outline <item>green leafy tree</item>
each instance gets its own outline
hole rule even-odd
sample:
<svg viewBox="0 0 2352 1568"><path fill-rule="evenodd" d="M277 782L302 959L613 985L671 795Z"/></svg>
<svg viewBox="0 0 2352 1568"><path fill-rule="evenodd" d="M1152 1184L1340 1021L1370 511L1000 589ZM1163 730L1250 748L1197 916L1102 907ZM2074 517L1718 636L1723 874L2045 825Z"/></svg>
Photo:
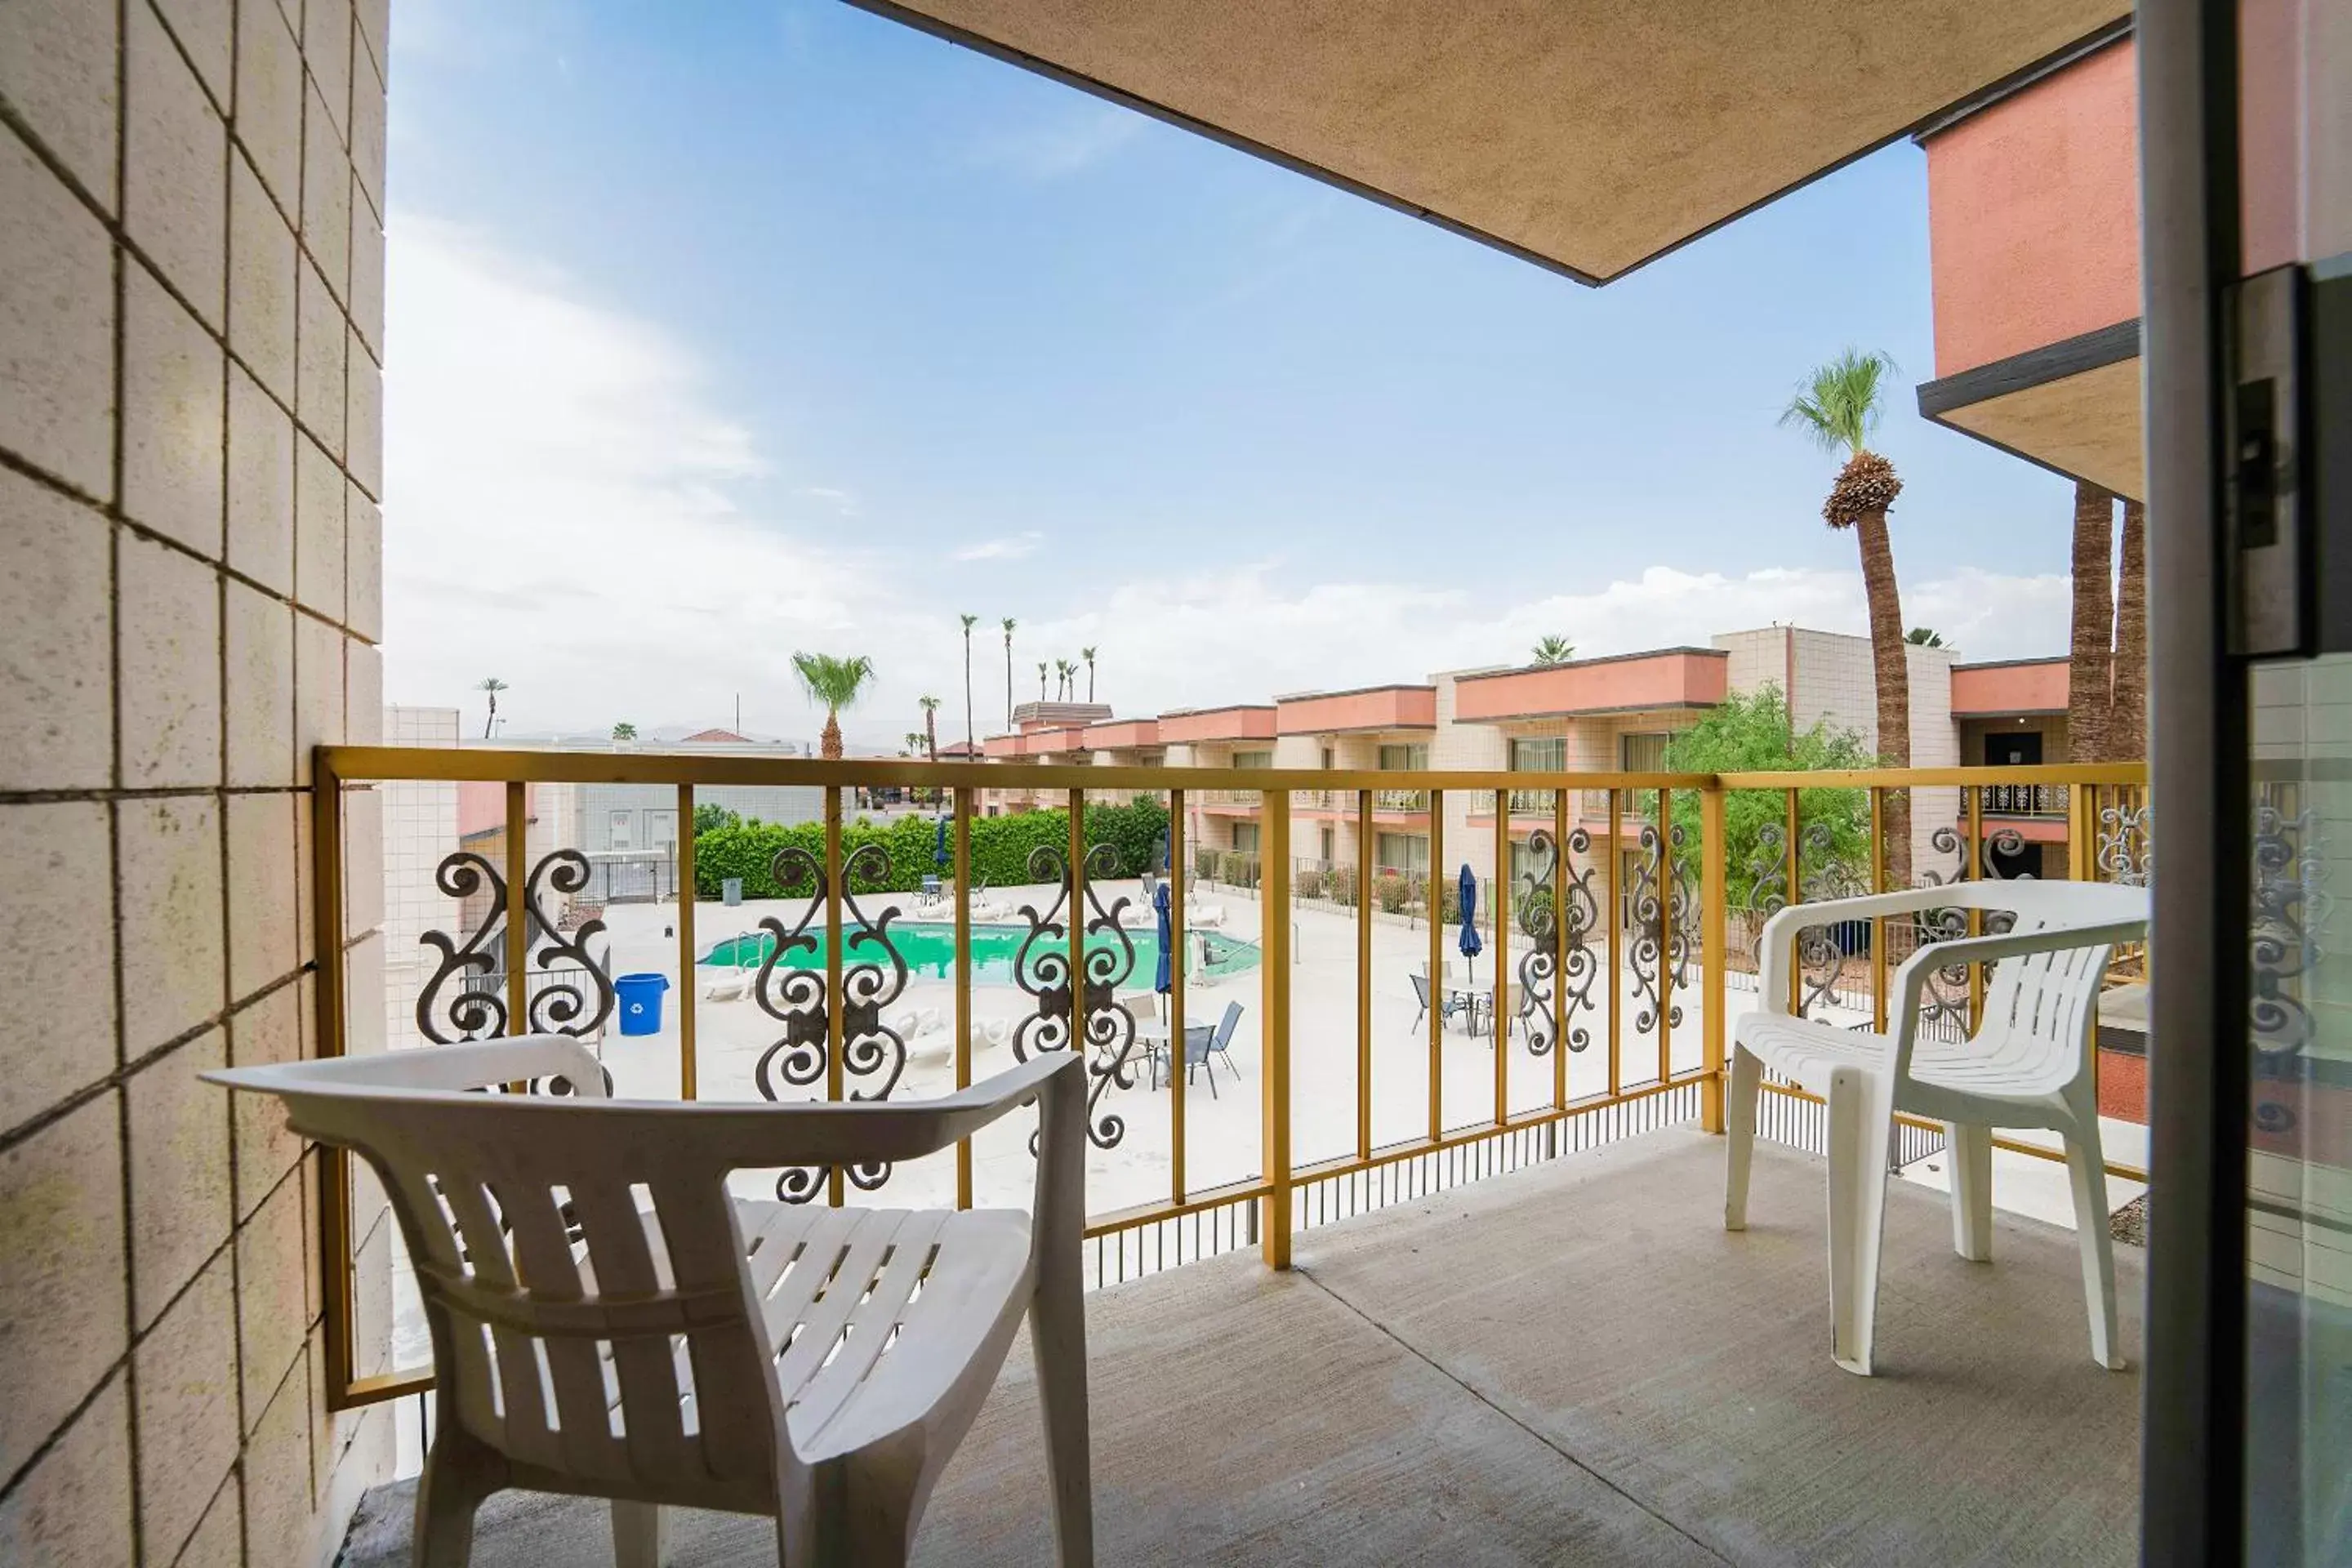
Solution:
<svg viewBox="0 0 2352 1568"><path fill-rule="evenodd" d="M1949 647L1938 632L1927 626L1914 626L1906 635L1905 640L1908 645L1937 648L1944 648Z"/></svg>
<svg viewBox="0 0 2352 1568"><path fill-rule="evenodd" d="M1532 662L1538 666L1551 666L1568 662L1575 654L1575 646L1559 634L1551 634L1541 637L1532 650Z"/></svg>
<svg viewBox="0 0 2352 1568"><path fill-rule="evenodd" d="M772 875L777 851L794 845L821 859L824 851L822 824L779 825L733 821L705 829L697 812L696 875L698 896L718 898L726 879L740 876L748 898L805 896L814 889L809 879L779 887ZM1003 889L1031 882L1030 856L1040 847L1066 850L1068 828L1066 810L1047 809L1007 816L974 818L971 826L971 861L974 880ZM850 890L860 893L916 890L935 868L936 825L932 818L916 814L880 825L862 818L843 827L843 853L849 856L867 842L880 845L887 856L887 875L874 875L870 858L850 881ZM1087 845L1109 844L1113 850L1113 876L1135 878L1151 868L1159 841L1169 826L1166 810L1157 799L1145 795L1124 805L1088 803L1083 829ZM1107 909L1118 896L1133 897L1132 888L1102 893Z"/></svg>
<svg viewBox="0 0 2352 1568"><path fill-rule="evenodd" d="M803 689L811 700L827 709L827 718L821 740L821 756L826 760L840 760L844 754L838 713L858 700L876 672L874 663L868 656L837 656L808 652L794 652L792 661Z"/></svg>
<svg viewBox="0 0 2352 1568"><path fill-rule="evenodd" d="M614 724L611 731L612 739L616 742L631 742L636 741L638 733L635 726L632 722L621 721Z"/></svg>
<svg viewBox="0 0 2352 1568"><path fill-rule="evenodd" d="M693 811L692 832L698 840L705 834L740 826L742 821L738 813L728 807L709 802L697 804Z"/></svg>
<svg viewBox="0 0 2352 1568"><path fill-rule="evenodd" d="M1673 737L1664 751L1664 766L1673 773L1866 769L1876 763L1859 732L1821 721L1795 732L1779 685L1768 682L1749 693L1731 695L1698 723ZM1725 798L1727 890L1731 908L1747 908L1754 894L1767 837L1768 826L1785 832L1785 795L1780 790L1736 790ZM1855 788L1807 788L1797 791L1801 836L1828 829L1830 856L1846 866L1869 867L1869 805L1867 791ZM1685 830L1685 866L1695 874L1701 843L1700 805L1694 791L1677 794L1674 808L1675 824ZM1817 859L1811 840L1806 842L1807 867Z"/></svg>
<svg viewBox="0 0 2352 1568"><path fill-rule="evenodd" d="M1852 530L1856 537L1865 593L1875 678L1878 750L1888 767L1909 766L1907 657L1887 516L1903 486L1891 462L1867 447L1868 437L1882 415L1886 386L1898 373L1888 355L1849 350L1814 371L1784 410L1780 423L1799 428L1826 452L1847 455L1822 511L1832 530ZM1888 867L1893 886L1909 885L1908 794L1897 793L1887 796Z"/></svg>

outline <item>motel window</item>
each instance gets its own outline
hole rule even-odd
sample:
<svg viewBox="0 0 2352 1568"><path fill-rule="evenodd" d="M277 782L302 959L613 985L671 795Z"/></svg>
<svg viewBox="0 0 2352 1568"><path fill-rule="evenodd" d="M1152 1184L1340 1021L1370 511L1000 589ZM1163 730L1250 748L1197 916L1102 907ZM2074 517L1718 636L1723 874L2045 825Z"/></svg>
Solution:
<svg viewBox="0 0 2352 1568"><path fill-rule="evenodd" d="M1665 771L1664 753L1671 736L1668 732L1630 732L1620 735L1620 771L1631 773L1656 773Z"/></svg>
<svg viewBox="0 0 2352 1568"><path fill-rule="evenodd" d="M1509 770L1517 772L1559 772L1566 770L1565 737L1515 738L1510 742Z"/></svg>
<svg viewBox="0 0 2352 1568"><path fill-rule="evenodd" d="M1425 875L1428 868L1428 841L1425 836L1392 833L1380 833L1375 836L1375 863L1380 869Z"/></svg>
<svg viewBox="0 0 2352 1568"><path fill-rule="evenodd" d="M1273 751L1269 750L1258 750L1238 751L1233 753L1232 764L1234 769L1267 769L1273 767Z"/></svg>
<svg viewBox="0 0 2352 1568"><path fill-rule="evenodd" d="M1256 854L1260 844L1260 831L1258 824L1247 822L1236 822L1232 826L1233 847L1235 851L1246 854Z"/></svg>
<svg viewBox="0 0 2352 1568"><path fill-rule="evenodd" d="M1380 771L1425 771L1428 766L1428 745L1424 742L1381 744L1378 750L1378 767Z"/></svg>

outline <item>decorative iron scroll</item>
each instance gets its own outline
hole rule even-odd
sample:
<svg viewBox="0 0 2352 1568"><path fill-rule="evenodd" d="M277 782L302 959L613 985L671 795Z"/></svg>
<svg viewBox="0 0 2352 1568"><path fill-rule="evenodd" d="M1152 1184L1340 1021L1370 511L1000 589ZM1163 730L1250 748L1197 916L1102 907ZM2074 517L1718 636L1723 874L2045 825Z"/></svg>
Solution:
<svg viewBox="0 0 2352 1568"><path fill-rule="evenodd" d="M422 933L420 942L439 954L434 973L420 990L415 1014L420 1035L437 1045L504 1034L510 1017L500 969L510 902L508 883L491 860L476 852L460 850L443 858L435 873L436 887L446 897L464 900L488 890L490 901L479 922L461 942L438 930ZM532 992L526 978L525 1022L530 1032L583 1036L597 1032L609 1016L615 1000L612 978L586 944L605 929L602 921L591 919L567 936L546 910L547 893L576 893L589 881L590 864L579 851L561 848L542 857L527 876L520 910L526 944L546 939L531 959L550 982Z"/></svg>
<svg viewBox="0 0 2352 1568"><path fill-rule="evenodd" d="M603 1026L616 1000L611 978L586 950L588 941L606 929L601 919L585 921L567 939L545 912L543 887L566 895L580 891L590 880L591 867L584 854L566 847L543 857L527 878L523 900L527 933L534 930L550 939L535 954L539 966L551 972L557 961L570 959L594 989L595 1002L592 1012L580 984L569 979L554 982L527 1000L527 1022L533 1032L586 1035Z"/></svg>
<svg viewBox="0 0 2352 1568"><path fill-rule="evenodd" d="M1865 895L1871 891L1869 875L1835 855L1835 832L1828 822L1816 822L1803 828L1800 837L1800 866L1801 901L1811 903ZM1805 927L1797 935L1796 954L1801 980L1799 1015L1805 1016L1815 1003L1833 1003L1847 956L1840 924L1826 923ZM1810 872L1804 868L1808 855L1812 861Z"/></svg>
<svg viewBox="0 0 2352 1568"><path fill-rule="evenodd" d="M850 1100L875 1101L888 1098L904 1072L908 1049L904 1036L883 1021L882 1011L905 993L910 970L887 929L900 912L893 907L876 919L866 917L853 889L859 877L887 887L893 871L888 853L881 844L866 843L851 851L843 860L843 936L818 923L828 900L830 876L818 857L796 846L780 849L771 862L771 879L781 889L806 880L814 894L792 925L772 915L759 923L773 939L754 984L754 996L761 1008L784 1025L783 1033L765 1049L754 1068L754 1085L762 1097L774 1101L827 1079L831 1056L831 1004L824 969L787 966L789 954L822 954L819 932L841 942L840 1010L843 1083ZM809 1203L825 1187L830 1167L787 1167L777 1178L777 1194L784 1203ZM892 1173L888 1162L845 1166L844 1177L861 1191L878 1190Z"/></svg>
<svg viewBox="0 0 2352 1568"><path fill-rule="evenodd" d="M1541 1057L1552 1048L1553 1002L1559 959L1557 937L1560 927L1554 907L1555 879L1559 872L1559 847L1550 830L1538 827L1530 832L1526 848L1529 868L1520 873L1517 920L1528 945L1518 963L1518 982L1530 1055Z"/></svg>
<svg viewBox="0 0 2352 1568"><path fill-rule="evenodd" d="M1034 848L1027 864L1028 880L1055 887L1054 900L1043 913L1027 904L1019 910L1029 925L1013 963L1015 985L1034 999L1034 1010L1015 1025L1012 1043L1016 1058L1026 1062L1032 1053L1084 1047L1088 1053L1088 1138L1098 1149L1115 1148L1124 1138L1126 1121L1115 1111L1097 1114L1108 1088L1133 1089L1137 1020L1117 999L1117 988L1131 977L1137 965L1134 942L1118 917L1129 902L1123 895L1106 909L1096 889L1118 874L1116 847L1096 844L1085 856L1085 910L1071 910L1073 871L1064 852L1052 845ZM1084 946L1082 971L1073 985L1068 940L1072 920L1079 922L1084 935L1111 937L1109 943ZM1074 1027L1072 1015L1074 990L1080 997L1081 1016Z"/></svg>
<svg viewBox="0 0 2352 1568"><path fill-rule="evenodd" d="M2130 886L2147 886L2152 874L2152 806L2145 803L2136 806L2121 798L2099 811L2095 862L2102 879Z"/></svg>
<svg viewBox="0 0 2352 1568"><path fill-rule="evenodd" d="M1643 853L1637 859L1630 910L1634 931L1630 957L1637 1032L1646 1033L1657 1026L1662 1012L1669 1026L1680 1026L1685 1014L1679 1003L1665 1003L1664 988L1670 975L1675 984L1684 984L1689 945L1681 923L1662 935L1663 889L1669 889L1676 899L1688 898L1687 876L1667 866L1670 838L1653 823L1644 822L1636 841ZM1678 847L1681 837L1677 831L1670 841Z"/></svg>
<svg viewBox="0 0 2352 1568"><path fill-rule="evenodd" d="M2312 931L2325 923L2333 901L2321 886L2326 875L2325 843L2316 836L2317 817L2314 808L2291 816L2272 804L2257 805L2253 845L2250 1024L2258 1068L2273 1077L2284 1073L2314 1036L2314 1018L2303 996L2307 978L2322 956Z"/></svg>
<svg viewBox="0 0 2352 1568"><path fill-rule="evenodd" d="M504 1034L508 1012L504 999L495 993L471 989L471 983L497 971L497 940L503 931L509 893L504 879L488 858L472 851L458 851L445 858L436 868L435 886L446 897L464 900L488 889L491 901L479 924L461 942L436 930L423 932L419 942L440 954L436 969L419 993L415 1016L421 1036L437 1045ZM445 1001L442 990L455 980L457 990Z"/></svg>

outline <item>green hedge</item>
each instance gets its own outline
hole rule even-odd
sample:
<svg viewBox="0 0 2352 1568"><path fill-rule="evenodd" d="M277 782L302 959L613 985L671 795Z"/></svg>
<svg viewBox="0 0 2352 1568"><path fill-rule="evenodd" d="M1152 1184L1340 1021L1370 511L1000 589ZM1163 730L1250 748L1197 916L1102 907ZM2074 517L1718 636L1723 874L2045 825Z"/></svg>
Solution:
<svg viewBox="0 0 2352 1568"><path fill-rule="evenodd" d="M740 877L747 900L810 895L814 880L805 875L780 887L770 875L776 854L794 845L821 862L824 844L823 825L740 823L717 826L694 837L698 897L718 898L726 879ZM885 826L860 818L843 826L844 858L854 858L864 846L879 845L887 858L888 876L876 877L870 865L854 865L848 886L853 892L912 891L919 888L923 878L946 872L935 860L938 818L928 815L901 817ZM1005 816L976 818L971 825L971 870L975 886L1009 887L1033 881L1028 859L1038 847L1066 847L1069 830L1065 810L1046 810ZM1132 878L1154 868L1160 837L1168 826L1165 807L1148 796L1124 805L1088 804L1084 826L1088 845L1111 845L1117 858L1116 875Z"/></svg>

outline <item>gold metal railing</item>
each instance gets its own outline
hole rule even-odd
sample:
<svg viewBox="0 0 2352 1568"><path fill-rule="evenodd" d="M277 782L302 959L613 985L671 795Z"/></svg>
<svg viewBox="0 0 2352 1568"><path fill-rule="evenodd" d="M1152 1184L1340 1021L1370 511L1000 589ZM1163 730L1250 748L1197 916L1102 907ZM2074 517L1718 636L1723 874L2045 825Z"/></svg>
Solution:
<svg viewBox="0 0 2352 1568"><path fill-rule="evenodd" d="M815 820L761 868L759 898L782 911L752 931L713 899L719 879L745 870L730 840L680 832L679 885L706 890L667 910L675 938L677 1097L725 1094L729 1065L702 1049L706 936L759 959L753 1000L780 1035L751 1074L759 1093L843 1100L890 1092L871 1064L906 1050L877 991L908 965L896 942L918 921L950 929L948 1067L958 1089L973 1081L976 904L1024 931L1010 983L1024 1000L1013 1049L1087 1049L1096 1153L1113 1160L1127 1125L1165 1127L1167 1184L1156 1196L1090 1216L1088 1237L1119 1242L1182 1217L1245 1208L1266 1262L1287 1266L1299 1190L1654 1096L1689 1093L1706 1129L1722 1129L1727 1016L1755 984L1755 930L1780 903L1991 874L1989 850L2006 847L1992 791L2054 791L2064 831L2047 874L2140 880L2148 860L2145 770L2139 765L1724 774L1427 772L1399 791L1390 772L1023 766L1017 785L1069 809L1061 828L977 815L978 797L1001 781L986 764L810 761L635 752L327 747L314 753L318 1036L323 1055L375 1047L366 1009L383 1008L383 929L346 930L350 879L383 873L350 858L345 817L377 791L412 783L457 784L475 833L424 857L457 927L425 938L438 964L390 984L424 1037L598 1027L613 1013L614 979L583 921L551 900L583 886L588 858L562 842L565 792L617 784L658 791L690 825L700 789L761 785L803 792ZM1190 867L1192 806L1208 802L1255 806L1257 886L1209 896L1255 900L1259 1100L1254 1170L1197 1173L1187 1161L1195 1094L1171 1052L1166 1100L1137 1094L1147 1027L1175 1042L1218 1020L1188 1017L1187 984L1166 992L1164 1021L1138 1016L1153 977L1102 967L1136 929L1104 880L1142 871L1101 826L1139 795L1165 803L1165 864ZM1352 920L1353 1040L1339 1039L1332 1014L1298 1015L1296 811L1337 814L1332 857L1311 860L1319 907ZM427 1369L355 1373L351 1167L331 1152L321 1164L329 1403L341 1408L423 1388ZM1891 959L1915 942L1957 933L1881 921L1801 949L1790 1004L1885 1027ZM1413 1072L1374 1050L1375 917L1400 893L1421 900L1409 962L1432 1003L1414 1028ZM1296 1074L1322 1102L1353 1071L1353 1124L1343 1152L1301 1159L1292 1146ZM1455 860L1486 862L1484 983L1449 970ZM945 791L944 829L854 821L856 790L875 786ZM1381 812L1424 812L1428 875L1382 876L1373 858ZM1170 952L1189 956L1193 924L1230 952L1246 941L1206 927L1229 912L1196 894L1169 900ZM974 859L978 837L1025 833L1019 913L1004 909L1005 879ZM871 1172L805 1171L790 1194L837 1205L869 1188ZM1972 1029L1983 1000L1979 974L1937 994L1943 1026ZM1413 1128L1402 1138L1376 1115L1375 1086L1402 1080ZM1492 1083L1465 1092L1463 1021L1492 1057ZM822 961L799 969L795 1001L772 984L792 942ZM953 1202L975 1202L974 1150L953 1152ZM1488 815L1455 844L1465 803Z"/></svg>

